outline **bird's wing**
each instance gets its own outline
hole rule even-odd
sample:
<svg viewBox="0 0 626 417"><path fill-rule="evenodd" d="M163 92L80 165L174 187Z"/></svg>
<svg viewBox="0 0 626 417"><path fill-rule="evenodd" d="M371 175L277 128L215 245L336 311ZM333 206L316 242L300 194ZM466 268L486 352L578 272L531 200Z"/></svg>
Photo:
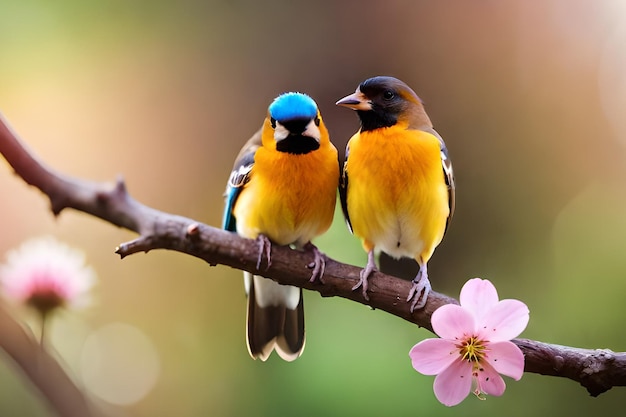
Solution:
<svg viewBox="0 0 626 417"><path fill-rule="evenodd" d="M447 148L443 139L433 128L425 130L439 139L443 172L444 174L444 178L448 188L448 195L449 215L446 224L446 231L455 211L455 182L452 164L448 152Z"/></svg>
<svg viewBox="0 0 626 417"><path fill-rule="evenodd" d="M250 179L252 168L254 164L254 159L256 151L262 146L261 135L261 130L259 130L248 140L239 153L236 159L228 181L225 193L225 206L223 216L222 228L229 231L236 231L236 220L232 212L237 199L241 191L245 185Z"/></svg>
<svg viewBox="0 0 626 417"><path fill-rule="evenodd" d="M347 199L348 177L348 173L346 169L348 159L349 155L349 142L346 147L344 162L341 172L341 179L339 185L339 193L340 201L343 213L348 227L351 233L353 233L349 217L347 205Z"/></svg>

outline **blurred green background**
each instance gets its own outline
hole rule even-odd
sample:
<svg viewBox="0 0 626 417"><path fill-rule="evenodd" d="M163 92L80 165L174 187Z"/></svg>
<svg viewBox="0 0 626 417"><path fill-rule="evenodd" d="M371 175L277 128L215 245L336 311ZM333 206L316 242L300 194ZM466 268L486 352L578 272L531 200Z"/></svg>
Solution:
<svg viewBox="0 0 626 417"><path fill-rule="evenodd" d="M237 150L260 125L270 100L283 91L300 90L316 98L335 143L340 150L358 126L355 114L333 105L364 79L379 74L394 75L410 84L424 100L431 118L449 147L457 178L457 212L446 237L428 265L434 289L456 296L465 280L477 276L492 280L503 298L519 298L530 306L531 322L522 336L560 344L626 350L624 326L626 219L626 3L620 0L472 1L250 1L84 1L0 0L0 110L40 158L65 173L94 180L111 180L122 173L133 196L148 205L216 225L220 223L224 186ZM52 343L79 383L89 386L101 407L118 416L361 416L412 415L517 416L540 415L567 416L602 415L624 407L625 388L614 389L594 400L573 381L527 374L516 384L509 379L505 396L481 401L471 398L452 409L439 405L432 392L433 379L414 372L407 351L429 333L401 320L342 299L323 299L315 293L305 293L308 340L304 356L289 365L272 356L266 364L249 359L244 342L245 304L240 272L221 266L211 268L197 259L162 250L121 260L112 251L134 234L70 210L53 219L46 198L13 175L9 165L0 161L0 254L41 233L50 234L84 251L98 273L97 304L85 312L64 312L51 320ZM8 359L0 361L0 416L45 416L48 409ZM332 230L317 242L329 256L363 266L365 256L338 216ZM27 312L15 310L17 318L32 321Z"/></svg>

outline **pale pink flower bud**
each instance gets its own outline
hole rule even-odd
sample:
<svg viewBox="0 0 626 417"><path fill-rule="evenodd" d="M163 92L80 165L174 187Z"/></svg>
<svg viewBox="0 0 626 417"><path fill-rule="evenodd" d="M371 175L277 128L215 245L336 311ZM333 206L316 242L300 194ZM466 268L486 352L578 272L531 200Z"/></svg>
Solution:
<svg viewBox="0 0 626 417"><path fill-rule="evenodd" d="M12 250L7 253L7 262L0 266L0 281L4 295L8 298L32 307L44 315L60 307L82 308L89 303L89 293L96 280L95 270L86 265L83 253L64 244L51 237L44 237L30 240L24 243L17 249Z"/></svg>

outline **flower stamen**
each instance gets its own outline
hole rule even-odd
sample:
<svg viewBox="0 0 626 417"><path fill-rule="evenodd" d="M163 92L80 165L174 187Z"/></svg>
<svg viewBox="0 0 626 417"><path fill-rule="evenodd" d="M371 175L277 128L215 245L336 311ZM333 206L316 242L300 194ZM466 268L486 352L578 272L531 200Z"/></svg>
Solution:
<svg viewBox="0 0 626 417"><path fill-rule="evenodd" d="M482 340L475 336L471 336L460 343L457 347L461 356L463 360L466 360L470 362L480 362L484 357L486 352L486 348L487 342Z"/></svg>

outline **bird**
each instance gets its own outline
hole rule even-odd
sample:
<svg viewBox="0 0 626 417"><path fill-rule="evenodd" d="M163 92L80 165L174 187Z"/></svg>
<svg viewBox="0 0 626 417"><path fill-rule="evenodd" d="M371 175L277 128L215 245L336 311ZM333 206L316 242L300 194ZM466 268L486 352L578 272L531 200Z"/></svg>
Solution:
<svg viewBox="0 0 626 417"><path fill-rule="evenodd" d="M263 125L247 142L238 154L227 184L222 228L259 242L257 271L265 258L270 267L272 245L289 245L293 248L312 252L315 260L307 267L312 268L311 282L323 281L325 255L310 241L329 229L333 219L340 173L340 168L337 150L330 140L329 134L316 103L309 95L297 92L287 92L276 97L269 106ZM246 337L248 350L253 359L267 360L273 350L284 360L291 362L300 356L305 346L304 313L302 290L296 287L283 285L249 272L244 272L244 281L247 298L247 330Z"/></svg>
<svg viewBox="0 0 626 417"><path fill-rule="evenodd" d="M360 271L360 280L352 289L362 288L364 298L368 300L368 277L376 270L375 251L380 250L397 259L406 257L415 259L419 266L407 298L411 313L424 307L431 289L427 268L427 263L444 236L455 209L455 180L447 148L441 136L436 132L420 98L405 82L391 76L376 76L363 81L353 93L337 101L336 105L356 110L361 128L352 136L347 145L339 190L341 205L350 231L359 238L368 257L366 267Z"/></svg>

